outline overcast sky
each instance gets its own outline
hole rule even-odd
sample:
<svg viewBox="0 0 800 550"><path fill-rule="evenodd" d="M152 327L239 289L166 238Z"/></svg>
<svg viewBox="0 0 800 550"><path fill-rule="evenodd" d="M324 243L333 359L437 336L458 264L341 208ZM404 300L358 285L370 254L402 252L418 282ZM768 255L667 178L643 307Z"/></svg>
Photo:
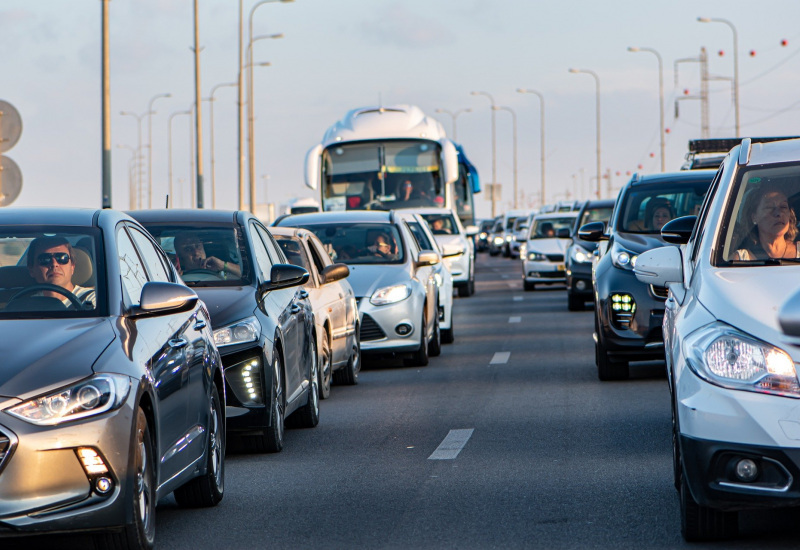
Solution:
<svg viewBox="0 0 800 550"><path fill-rule="evenodd" d="M752 2L729 0L603 0L524 1L518 0L300 0L290 4L267 4L254 11L254 35L285 33L282 40L260 40L254 46L254 63L270 62L272 66L255 68L256 166L258 202L284 203L290 198L314 195L303 183L303 156L348 109L368 105L415 104L440 119L450 133L452 118L435 110L473 109L458 118L457 137L487 183L492 179L489 99L470 95L471 90L491 93L497 104L513 108L518 120L518 184L527 201L537 201L540 187L540 106L535 96L514 91L527 87L544 93L548 201L587 196L596 185L595 82L589 74L569 74L570 67L595 71L600 78L602 171L611 170L613 188L623 185L628 171L659 171L658 68L654 54L627 52L628 45L654 48L663 56L668 170L679 168L689 139L701 137L699 101L680 101L679 118L675 118L675 97L701 92L699 63L680 63L675 86L675 60L698 57L701 47L708 49L710 76L723 77L710 83L710 136L727 138L735 133L730 79L733 74L733 33L724 23L697 23L698 15L728 19L738 31L742 135L795 135L800 133L800 1L764 0L754 15ZM6 153L22 170L23 188L14 206L101 206L101 3L97 0L1 0L0 19L0 98L16 106L24 128L18 144ZM193 3L189 0L114 0L110 2L113 208L129 209L130 159L138 144L137 119L119 112L145 113L151 97L170 92L172 97L155 101L152 119L153 205L163 206L168 186L168 122L172 114L189 109L194 100ZM238 1L200 0L201 81L204 98L217 85L237 80ZM214 110L216 207L237 208L236 88L218 88ZM190 206L189 116L174 117L172 155L176 206ZM503 186L502 210L511 204L513 180L513 139L510 113L497 112L497 179ZM209 103L203 105L206 206L211 206L211 157ZM488 217L491 203L478 196L477 214ZM144 145L148 145L146 116L142 125ZM244 0L246 14L257 2Z"/></svg>

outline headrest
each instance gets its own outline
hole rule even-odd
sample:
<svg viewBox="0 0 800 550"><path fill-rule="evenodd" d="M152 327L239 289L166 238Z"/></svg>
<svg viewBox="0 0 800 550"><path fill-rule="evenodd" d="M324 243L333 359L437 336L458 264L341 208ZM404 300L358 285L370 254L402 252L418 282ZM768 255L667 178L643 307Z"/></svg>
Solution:
<svg viewBox="0 0 800 550"><path fill-rule="evenodd" d="M91 259L88 253L82 249L77 247L73 247L73 261L75 265L75 270L72 279L73 284L81 286L94 286L93 267Z"/></svg>

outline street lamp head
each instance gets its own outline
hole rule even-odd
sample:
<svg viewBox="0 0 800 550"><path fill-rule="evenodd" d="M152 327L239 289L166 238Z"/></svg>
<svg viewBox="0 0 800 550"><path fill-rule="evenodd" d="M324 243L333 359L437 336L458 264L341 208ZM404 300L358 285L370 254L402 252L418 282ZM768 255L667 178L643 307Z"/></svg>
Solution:
<svg viewBox="0 0 800 550"><path fill-rule="evenodd" d="M632 52L639 52L640 50L640 48L638 47L629 47L628 46L627 51Z"/></svg>
<svg viewBox="0 0 800 550"><path fill-rule="evenodd" d="M475 91L471 91L470 94L471 95L480 95L480 92Z"/></svg>
<svg viewBox="0 0 800 550"><path fill-rule="evenodd" d="M697 21L699 22L706 23L712 22L711 18L707 17L697 17Z"/></svg>
<svg viewBox="0 0 800 550"><path fill-rule="evenodd" d="M580 73L581 71L581 70L573 68L569 68L568 71L571 73Z"/></svg>

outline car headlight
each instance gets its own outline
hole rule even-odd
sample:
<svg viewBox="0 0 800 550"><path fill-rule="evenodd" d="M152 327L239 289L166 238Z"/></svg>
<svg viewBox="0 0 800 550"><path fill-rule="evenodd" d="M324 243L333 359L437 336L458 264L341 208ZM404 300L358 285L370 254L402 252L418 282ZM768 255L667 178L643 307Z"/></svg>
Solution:
<svg viewBox="0 0 800 550"><path fill-rule="evenodd" d="M443 283L443 278L441 274L437 272L437 273L434 274L434 277L437 287L442 287Z"/></svg>
<svg viewBox="0 0 800 550"><path fill-rule="evenodd" d="M99 374L78 383L26 401L7 409L6 412L29 423L42 426L49 426L97 415L117 408L123 404L127 397L130 389L130 378L124 375L112 374Z"/></svg>
<svg viewBox="0 0 800 550"><path fill-rule="evenodd" d="M621 269L632 270L635 266L638 255L623 249L615 245L611 251L611 257L613 265Z"/></svg>
<svg viewBox="0 0 800 550"><path fill-rule="evenodd" d="M683 349L689 367L700 377L713 384L726 388L795 397L800 397L800 392L795 365L791 357L783 350L749 336L724 323L716 322L699 329L684 340Z"/></svg>
<svg viewBox="0 0 800 550"><path fill-rule="evenodd" d="M411 293L411 288L405 284L400 284L382 288L375 291L370 298L370 303L374 305L384 305L399 302L409 297Z"/></svg>
<svg viewBox="0 0 800 550"><path fill-rule="evenodd" d="M524 258L527 252L527 244L528 243L525 242L521 243L520 248L519 255L520 253L520 258Z"/></svg>
<svg viewBox="0 0 800 550"><path fill-rule="evenodd" d="M225 346L249 342L257 341L261 333L261 326L256 317L252 316L213 331L214 340L217 347Z"/></svg>
<svg viewBox="0 0 800 550"><path fill-rule="evenodd" d="M584 248L577 244L570 247L570 255L573 260L577 263L588 263L592 261L592 253L588 251Z"/></svg>
<svg viewBox="0 0 800 550"><path fill-rule="evenodd" d="M495 236L493 240L493 243L498 246L503 244L504 242L504 241L503 237L499 236Z"/></svg>
<svg viewBox="0 0 800 550"><path fill-rule="evenodd" d="M527 253L527 257L529 261L546 261L547 259L546 255L538 252L537 252L532 251Z"/></svg>

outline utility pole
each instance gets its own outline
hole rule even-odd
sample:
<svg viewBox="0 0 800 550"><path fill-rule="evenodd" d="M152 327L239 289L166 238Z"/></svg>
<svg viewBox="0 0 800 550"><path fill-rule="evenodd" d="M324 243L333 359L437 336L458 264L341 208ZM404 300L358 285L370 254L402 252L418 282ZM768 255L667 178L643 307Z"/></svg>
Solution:
<svg viewBox="0 0 800 550"><path fill-rule="evenodd" d="M678 86L678 63L693 62L699 63L700 67L700 93L695 95L687 94L676 99L675 104L675 118L677 119L679 115L678 102L682 100L700 100L701 114L701 138L706 139L710 138L709 105L708 80L709 82L707 53L705 47L701 47L700 56L693 58L683 58L675 61L675 85Z"/></svg>

